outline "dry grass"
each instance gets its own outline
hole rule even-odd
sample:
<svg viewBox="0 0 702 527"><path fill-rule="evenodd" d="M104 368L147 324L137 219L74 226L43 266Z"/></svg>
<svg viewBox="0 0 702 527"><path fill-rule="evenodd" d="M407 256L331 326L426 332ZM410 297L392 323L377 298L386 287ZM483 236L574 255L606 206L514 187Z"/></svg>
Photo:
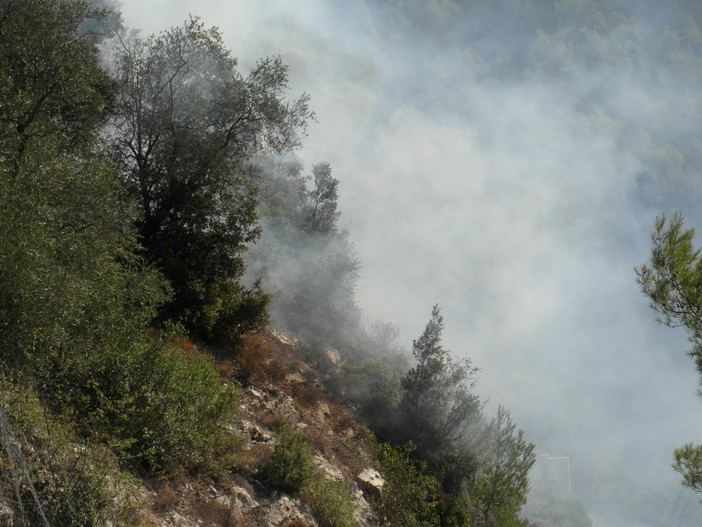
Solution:
<svg viewBox="0 0 702 527"><path fill-rule="evenodd" d="M285 422L291 420L284 415L279 413L274 413L276 414L267 415L261 418L261 423L272 430L277 431Z"/></svg>
<svg viewBox="0 0 702 527"><path fill-rule="evenodd" d="M309 407L315 404L323 398L323 394L317 385L311 382L295 383L292 388L292 396L305 406Z"/></svg>
<svg viewBox="0 0 702 527"><path fill-rule="evenodd" d="M244 338L243 343L238 355L239 377L244 381L251 384L267 382L278 383L285 379L290 358L285 356L281 351L276 349L272 343L262 335L252 335Z"/></svg>
<svg viewBox="0 0 702 527"><path fill-rule="evenodd" d="M164 512L171 509L176 506L179 500L177 493L174 491L169 483L166 482L161 484L156 494L152 507L155 512Z"/></svg>
<svg viewBox="0 0 702 527"><path fill-rule="evenodd" d="M221 360L217 365L219 376L221 380L225 381L229 381L235 376L236 372L236 365L232 361L228 360Z"/></svg>
<svg viewBox="0 0 702 527"><path fill-rule="evenodd" d="M206 527L236 527L243 526L243 519L240 513L235 508L228 504L215 500L207 500L198 504L197 509L198 515L202 521L202 525Z"/></svg>
<svg viewBox="0 0 702 527"><path fill-rule="evenodd" d="M334 424L334 429L336 432L345 430L350 428L354 430L357 426L356 418L353 413L346 409L342 408L337 408L338 411L336 421Z"/></svg>
<svg viewBox="0 0 702 527"><path fill-rule="evenodd" d="M252 474L258 471L270 458L272 451L271 447L269 445L262 443L253 443L250 449L245 451L241 454L237 468L239 471L245 474Z"/></svg>

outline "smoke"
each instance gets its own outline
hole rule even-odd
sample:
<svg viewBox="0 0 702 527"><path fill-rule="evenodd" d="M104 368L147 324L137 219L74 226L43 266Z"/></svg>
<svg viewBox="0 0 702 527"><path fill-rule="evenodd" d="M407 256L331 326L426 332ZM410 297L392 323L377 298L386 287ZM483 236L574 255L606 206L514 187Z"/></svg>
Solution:
<svg viewBox="0 0 702 527"><path fill-rule="evenodd" d="M657 326L635 283L633 268L646 260L654 216L678 208L700 226L698 173L702 162L702 149L695 135L700 116L698 72L690 61L700 43L687 17L700 15L692 4L649 2L433 2L434 10L420 10L427 2L383 2L283 1L153 1L146 5L130 0L123 5L125 24L150 33L181 23L190 12L219 27L244 71L264 55L279 54L290 67L291 98L308 91L318 118L299 154L307 172L316 161L329 161L340 184L341 223L349 227L362 266L358 302L369 315L397 322L405 343L419 335L435 302L440 303L446 322L445 345L457 355L468 355L481 370L478 390L493 408L504 403L540 453L570 457L574 492L593 512L603 508L599 527L613 525L651 499L674 514L680 498L677 477L670 468L673 447L702 438L702 408L693 364L683 355L687 345L682 334ZM659 525L667 510L638 521L647 527Z"/></svg>

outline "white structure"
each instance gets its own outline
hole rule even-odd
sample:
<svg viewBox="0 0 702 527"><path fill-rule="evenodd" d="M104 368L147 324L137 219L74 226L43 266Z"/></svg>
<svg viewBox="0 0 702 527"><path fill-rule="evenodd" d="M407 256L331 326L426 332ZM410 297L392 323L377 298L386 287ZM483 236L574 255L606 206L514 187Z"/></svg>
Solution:
<svg viewBox="0 0 702 527"><path fill-rule="evenodd" d="M557 494L571 493L571 482L569 461L569 457L552 457L547 454L538 455L530 473L530 481L532 488Z"/></svg>

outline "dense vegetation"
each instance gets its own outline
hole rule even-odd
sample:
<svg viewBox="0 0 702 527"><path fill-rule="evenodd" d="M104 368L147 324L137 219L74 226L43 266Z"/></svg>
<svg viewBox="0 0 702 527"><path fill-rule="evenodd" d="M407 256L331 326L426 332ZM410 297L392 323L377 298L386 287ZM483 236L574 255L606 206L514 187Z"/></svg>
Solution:
<svg viewBox="0 0 702 527"><path fill-rule="evenodd" d="M503 409L491 423L482 418L483 405L472 390L476 371L468 361L458 361L440 344L443 322L438 306L408 358L400 352L386 323L365 328L353 295L359 266L347 233L337 225L338 182L327 163L314 164L309 178L291 155L312 116L306 96L286 100L287 68L277 57L262 59L248 75L242 75L216 29L206 29L197 18L149 38L105 38L119 28L119 17L81 2L50 0L3 0L0 4L0 426L0 495L24 525L95 525L120 516L114 509L120 485L107 476L111 464L141 476L228 470L237 445L227 428L237 415L237 382L220 380L213 357L236 359L241 336L266 327L271 293L277 320L306 339L309 359L324 367L322 349L333 344L343 355L345 375L330 378L330 388L358 405L362 416L384 442L377 451L392 491L374 504L384 525L515 525L528 488L526 477L534 452ZM321 524L351 525L350 500L336 483L312 477L308 448L285 423L278 429L279 446L261 475L272 487L308 493ZM244 254L261 232L261 225L269 229L254 252ZM246 264L264 280L244 283ZM291 282L275 281L284 272Z"/></svg>

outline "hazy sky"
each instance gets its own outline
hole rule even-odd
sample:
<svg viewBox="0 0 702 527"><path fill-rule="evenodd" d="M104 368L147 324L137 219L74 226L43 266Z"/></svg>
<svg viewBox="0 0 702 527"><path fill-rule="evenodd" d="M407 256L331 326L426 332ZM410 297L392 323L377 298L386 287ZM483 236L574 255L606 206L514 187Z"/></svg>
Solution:
<svg viewBox="0 0 702 527"><path fill-rule="evenodd" d="M410 42L386 39L386 32L365 4L315 0L127 1L122 6L127 26L142 29L145 34L183 23L189 12L201 16L207 25L217 25L244 72L260 57L278 53L290 67L291 98L309 92L317 118L299 155L308 168L317 161L329 161L340 183L342 223L349 226L362 264L359 300L368 315L399 323L406 344L421 333L434 303L440 303L446 321L445 344L456 354L469 356L481 370L478 391L494 406L504 403L541 453L571 457L574 492L586 489L590 498L634 481L642 493L675 487L678 478L670 468L673 447L702 438L702 402L696 396L697 378L683 334L658 326L635 282L634 267L646 260L653 219L662 211L639 200L641 174L646 172L639 146L650 139L643 133L622 134L605 112L583 112L578 103L586 91L601 99L602 108L615 108L625 123L646 118L661 135L679 125L665 121L675 97L638 83L623 68L573 69L558 79L530 72L517 78L479 75L494 39L476 40L473 47L454 47L439 35L420 33ZM557 46L545 45L539 68L563 59ZM623 134L633 146L621 143Z"/></svg>

